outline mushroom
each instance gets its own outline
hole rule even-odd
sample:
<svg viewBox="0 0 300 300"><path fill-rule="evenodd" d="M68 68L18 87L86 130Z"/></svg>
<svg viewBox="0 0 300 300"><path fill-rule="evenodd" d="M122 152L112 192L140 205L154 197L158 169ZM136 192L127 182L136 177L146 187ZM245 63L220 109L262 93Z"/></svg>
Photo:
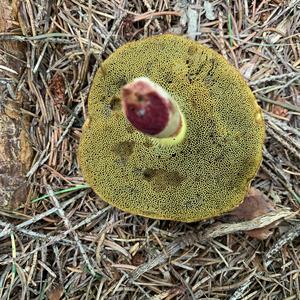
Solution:
<svg viewBox="0 0 300 300"><path fill-rule="evenodd" d="M139 41L128 43L118 49L104 61L95 76L88 100L88 116L84 125L78 153L80 167L86 181L101 198L114 206L131 213L153 218L190 222L201 220L217 216L232 210L242 202L261 163L265 128L261 110L254 96L239 72L217 53L209 48L186 38L168 34L147 38Z"/></svg>

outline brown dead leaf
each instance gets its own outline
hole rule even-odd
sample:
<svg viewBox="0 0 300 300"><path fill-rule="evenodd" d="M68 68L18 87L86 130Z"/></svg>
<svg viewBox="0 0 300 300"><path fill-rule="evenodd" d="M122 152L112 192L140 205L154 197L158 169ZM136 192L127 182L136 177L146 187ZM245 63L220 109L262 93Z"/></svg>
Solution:
<svg viewBox="0 0 300 300"><path fill-rule="evenodd" d="M256 239L263 240L267 239L273 232L270 230L276 226L276 223L273 223L265 227L252 230L246 232L248 236L249 236Z"/></svg>
<svg viewBox="0 0 300 300"><path fill-rule="evenodd" d="M57 286L50 290L47 295L47 299L50 300L60 300L62 298L64 291L63 287L59 285L60 286Z"/></svg>
<svg viewBox="0 0 300 300"><path fill-rule="evenodd" d="M250 188L248 195L246 196L244 200L239 206L229 213L231 216L235 216L238 220L244 220L242 221L250 220L254 219L254 218L275 210L274 204L261 192L258 190L254 188Z"/></svg>
<svg viewBox="0 0 300 300"><path fill-rule="evenodd" d="M287 117L288 115L288 110L284 108L281 106L277 105L273 105L271 111L274 114L281 117ZM282 97L278 97L276 100L276 101L284 103L285 101Z"/></svg>
<svg viewBox="0 0 300 300"><path fill-rule="evenodd" d="M247 221L275 210L274 204L261 192L255 188L251 188L248 194L245 198L243 202L235 209L228 214L233 217L237 221ZM267 239L272 233L271 229L278 224L275 222L265 227L247 231L248 235L254 238L262 240Z"/></svg>

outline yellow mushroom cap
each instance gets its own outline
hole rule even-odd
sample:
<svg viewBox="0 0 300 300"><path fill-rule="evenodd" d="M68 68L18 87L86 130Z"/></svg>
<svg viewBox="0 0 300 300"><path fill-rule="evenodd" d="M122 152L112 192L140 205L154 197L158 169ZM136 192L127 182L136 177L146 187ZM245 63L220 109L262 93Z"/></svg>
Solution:
<svg viewBox="0 0 300 300"><path fill-rule="evenodd" d="M93 82L88 101L88 117L84 125L78 153L81 170L86 181L102 199L127 212L153 218L191 222L216 216L231 210L241 203L248 190L249 186L259 167L262 157L262 147L264 139L264 124L261 110L248 86L238 71L216 52L194 41L176 35L161 35L126 44L114 52L100 67ZM120 99L122 87L140 77L147 78L162 87L176 102L184 118L185 128L180 137L162 138L152 137L136 130L126 118L122 110Z"/></svg>

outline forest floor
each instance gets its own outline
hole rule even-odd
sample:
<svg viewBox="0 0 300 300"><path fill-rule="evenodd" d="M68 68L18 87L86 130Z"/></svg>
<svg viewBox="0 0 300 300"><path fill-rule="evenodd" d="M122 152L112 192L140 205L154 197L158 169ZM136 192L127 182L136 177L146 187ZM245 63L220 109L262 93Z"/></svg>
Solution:
<svg viewBox="0 0 300 300"><path fill-rule="evenodd" d="M22 1L19 10L19 25L22 31L11 36L12 40L22 40L26 46L23 72L17 87L12 84L11 89L21 88L28 97L27 113L30 117L30 142L34 151L33 161L27 177L31 187L27 200L15 210L0 209L0 299L197 299L300 299L300 219L298 214L300 202L300 130L300 1L266 0L261 1L145 0L70 0L36 1ZM242 73L255 95L264 113L267 133L261 167L252 185L265 194L280 211L289 211L288 218L283 218L264 240L255 239L231 224L224 225L222 219L214 219L190 224L156 220L130 215L110 206L99 198L86 184L80 172L76 155L83 123L87 113L87 96L95 72L103 60L119 47L127 42L167 32L187 36L216 50Z"/></svg>

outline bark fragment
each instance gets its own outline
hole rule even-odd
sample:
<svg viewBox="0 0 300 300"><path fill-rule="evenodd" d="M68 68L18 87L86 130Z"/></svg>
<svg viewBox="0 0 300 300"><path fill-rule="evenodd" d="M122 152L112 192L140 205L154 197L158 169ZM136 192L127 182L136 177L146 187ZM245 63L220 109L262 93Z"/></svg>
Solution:
<svg viewBox="0 0 300 300"><path fill-rule="evenodd" d="M31 165L32 152L28 138L29 118L22 115L21 109L24 105L26 101L26 97L22 92L17 90L17 85L24 67L25 51L25 47L24 43L10 40L0 40L0 65L4 66L0 71L0 102L0 206L11 207L16 207L20 202L25 201L28 189L26 177L25 175ZM19 0L2 0L0 8L0 32L5 34L16 33L20 33L18 21Z"/></svg>

